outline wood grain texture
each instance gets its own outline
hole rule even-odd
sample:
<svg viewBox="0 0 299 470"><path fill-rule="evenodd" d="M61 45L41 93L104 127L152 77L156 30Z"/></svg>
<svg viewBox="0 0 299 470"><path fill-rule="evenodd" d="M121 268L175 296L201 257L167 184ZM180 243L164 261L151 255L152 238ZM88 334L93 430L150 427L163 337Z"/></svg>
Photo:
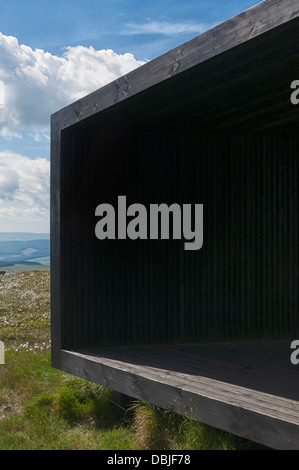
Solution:
<svg viewBox="0 0 299 470"><path fill-rule="evenodd" d="M139 399L146 400L153 404L194 418L213 426L277 449L299 449L299 382L296 368L289 363L289 344L282 342L250 342L248 343L231 343L200 345L174 345L170 347L155 346L139 347L105 348L81 352L69 351L62 351L62 368L66 371Z"/></svg>
<svg viewBox="0 0 299 470"><path fill-rule="evenodd" d="M51 267L50 271L51 281L51 345L52 351L51 358L53 367L60 368L61 338L61 302L62 298L61 293L62 288L61 283L61 242L60 238L61 232L61 171L60 172L61 163L60 159L61 155L61 142L60 115L57 113L51 117L51 175L50 179L51 193L50 224L51 237L50 242L50 257Z"/></svg>

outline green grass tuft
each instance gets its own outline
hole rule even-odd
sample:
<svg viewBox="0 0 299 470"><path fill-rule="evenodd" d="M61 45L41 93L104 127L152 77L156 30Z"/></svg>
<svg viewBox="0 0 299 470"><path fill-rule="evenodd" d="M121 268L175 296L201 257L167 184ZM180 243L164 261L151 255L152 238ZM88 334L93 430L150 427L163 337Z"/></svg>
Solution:
<svg viewBox="0 0 299 470"><path fill-rule="evenodd" d="M74 379L58 391L58 412L62 417L71 423L78 423L89 422L101 427L112 425L117 419L116 411L112 399L112 391L103 387L98 386L92 383L86 382L79 379Z"/></svg>

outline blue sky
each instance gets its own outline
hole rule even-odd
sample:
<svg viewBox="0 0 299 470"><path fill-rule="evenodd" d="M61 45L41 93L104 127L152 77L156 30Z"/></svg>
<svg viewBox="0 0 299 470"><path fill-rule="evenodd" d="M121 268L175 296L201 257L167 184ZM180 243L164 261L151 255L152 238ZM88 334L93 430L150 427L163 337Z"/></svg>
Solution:
<svg viewBox="0 0 299 470"><path fill-rule="evenodd" d="M131 52L139 59L150 59L176 46L197 35L196 25L201 24L211 25L224 21L257 3L256 1L230 0L224 2L220 0L196 0L190 1L166 0L162 1L150 0L85 0L57 0L1 0L0 12L1 16L1 30L3 34L16 36L19 41L33 48L40 48L55 54L62 54L66 46L82 45L87 46L91 45L97 49L111 48L118 53ZM180 29L169 34L163 34L163 27L156 32L150 28L142 34L142 26L151 25L156 22L162 25L185 25L185 29Z"/></svg>
<svg viewBox="0 0 299 470"><path fill-rule="evenodd" d="M114 0L50 0L1 0L0 7L0 232L17 231L49 232L50 114L73 101L118 77L196 36L202 32L255 5L258 1L240 0L179 1L175 0L158 1Z"/></svg>

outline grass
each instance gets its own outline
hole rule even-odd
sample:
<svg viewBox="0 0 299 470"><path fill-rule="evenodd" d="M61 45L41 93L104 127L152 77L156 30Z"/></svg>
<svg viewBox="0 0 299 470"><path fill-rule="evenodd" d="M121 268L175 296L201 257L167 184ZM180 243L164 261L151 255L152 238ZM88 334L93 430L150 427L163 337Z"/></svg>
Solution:
<svg viewBox="0 0 299 470"><path fill-rule="evenodd" d="M32 271L13 275L0 277L0 335L1 339L5 344L6 349L11 349L19 351L30 350L36 349L41 350L50 348L50 299L49 295L50 285L50 280L49 273L45 271L38 272Z"/></svg>
<svg viewBox="0 0 299 470"><path fill-rule="evenodd" d="M0 277L0 340L5 342L5 364L0 366L0 450L178 450L207 450L258 449L262 447L248 441L206 426L201 423L158 408L142 401L135 401L126 412L120 415L113 401L113 392L108 389L51 368L50 361L50 322L49 271L32 271Z"/></svg>

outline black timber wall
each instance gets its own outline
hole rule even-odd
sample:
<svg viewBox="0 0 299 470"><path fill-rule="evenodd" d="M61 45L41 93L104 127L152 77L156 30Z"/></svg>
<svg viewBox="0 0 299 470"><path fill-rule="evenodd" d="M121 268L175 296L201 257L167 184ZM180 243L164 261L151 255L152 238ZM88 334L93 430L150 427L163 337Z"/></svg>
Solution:
<svg viewBox="0 0 299 470"><path fill-rule="evenodd" d="M298 139L283 137L223 136L179 133L103 132L96 129L87 131L75 126L62 132L61 165L62 184L61 203L61 245L62 347L71 349L105 345L154 344L296 337L299 332L298 303ZM95 208L102 203L107 202L117 206L118 195L126 195L128 205L135 202L141 203L148 207L152 203L204 203L204 245L199 251L183 251L184 240L111 240L99 241L95 235Z"/></svg>

